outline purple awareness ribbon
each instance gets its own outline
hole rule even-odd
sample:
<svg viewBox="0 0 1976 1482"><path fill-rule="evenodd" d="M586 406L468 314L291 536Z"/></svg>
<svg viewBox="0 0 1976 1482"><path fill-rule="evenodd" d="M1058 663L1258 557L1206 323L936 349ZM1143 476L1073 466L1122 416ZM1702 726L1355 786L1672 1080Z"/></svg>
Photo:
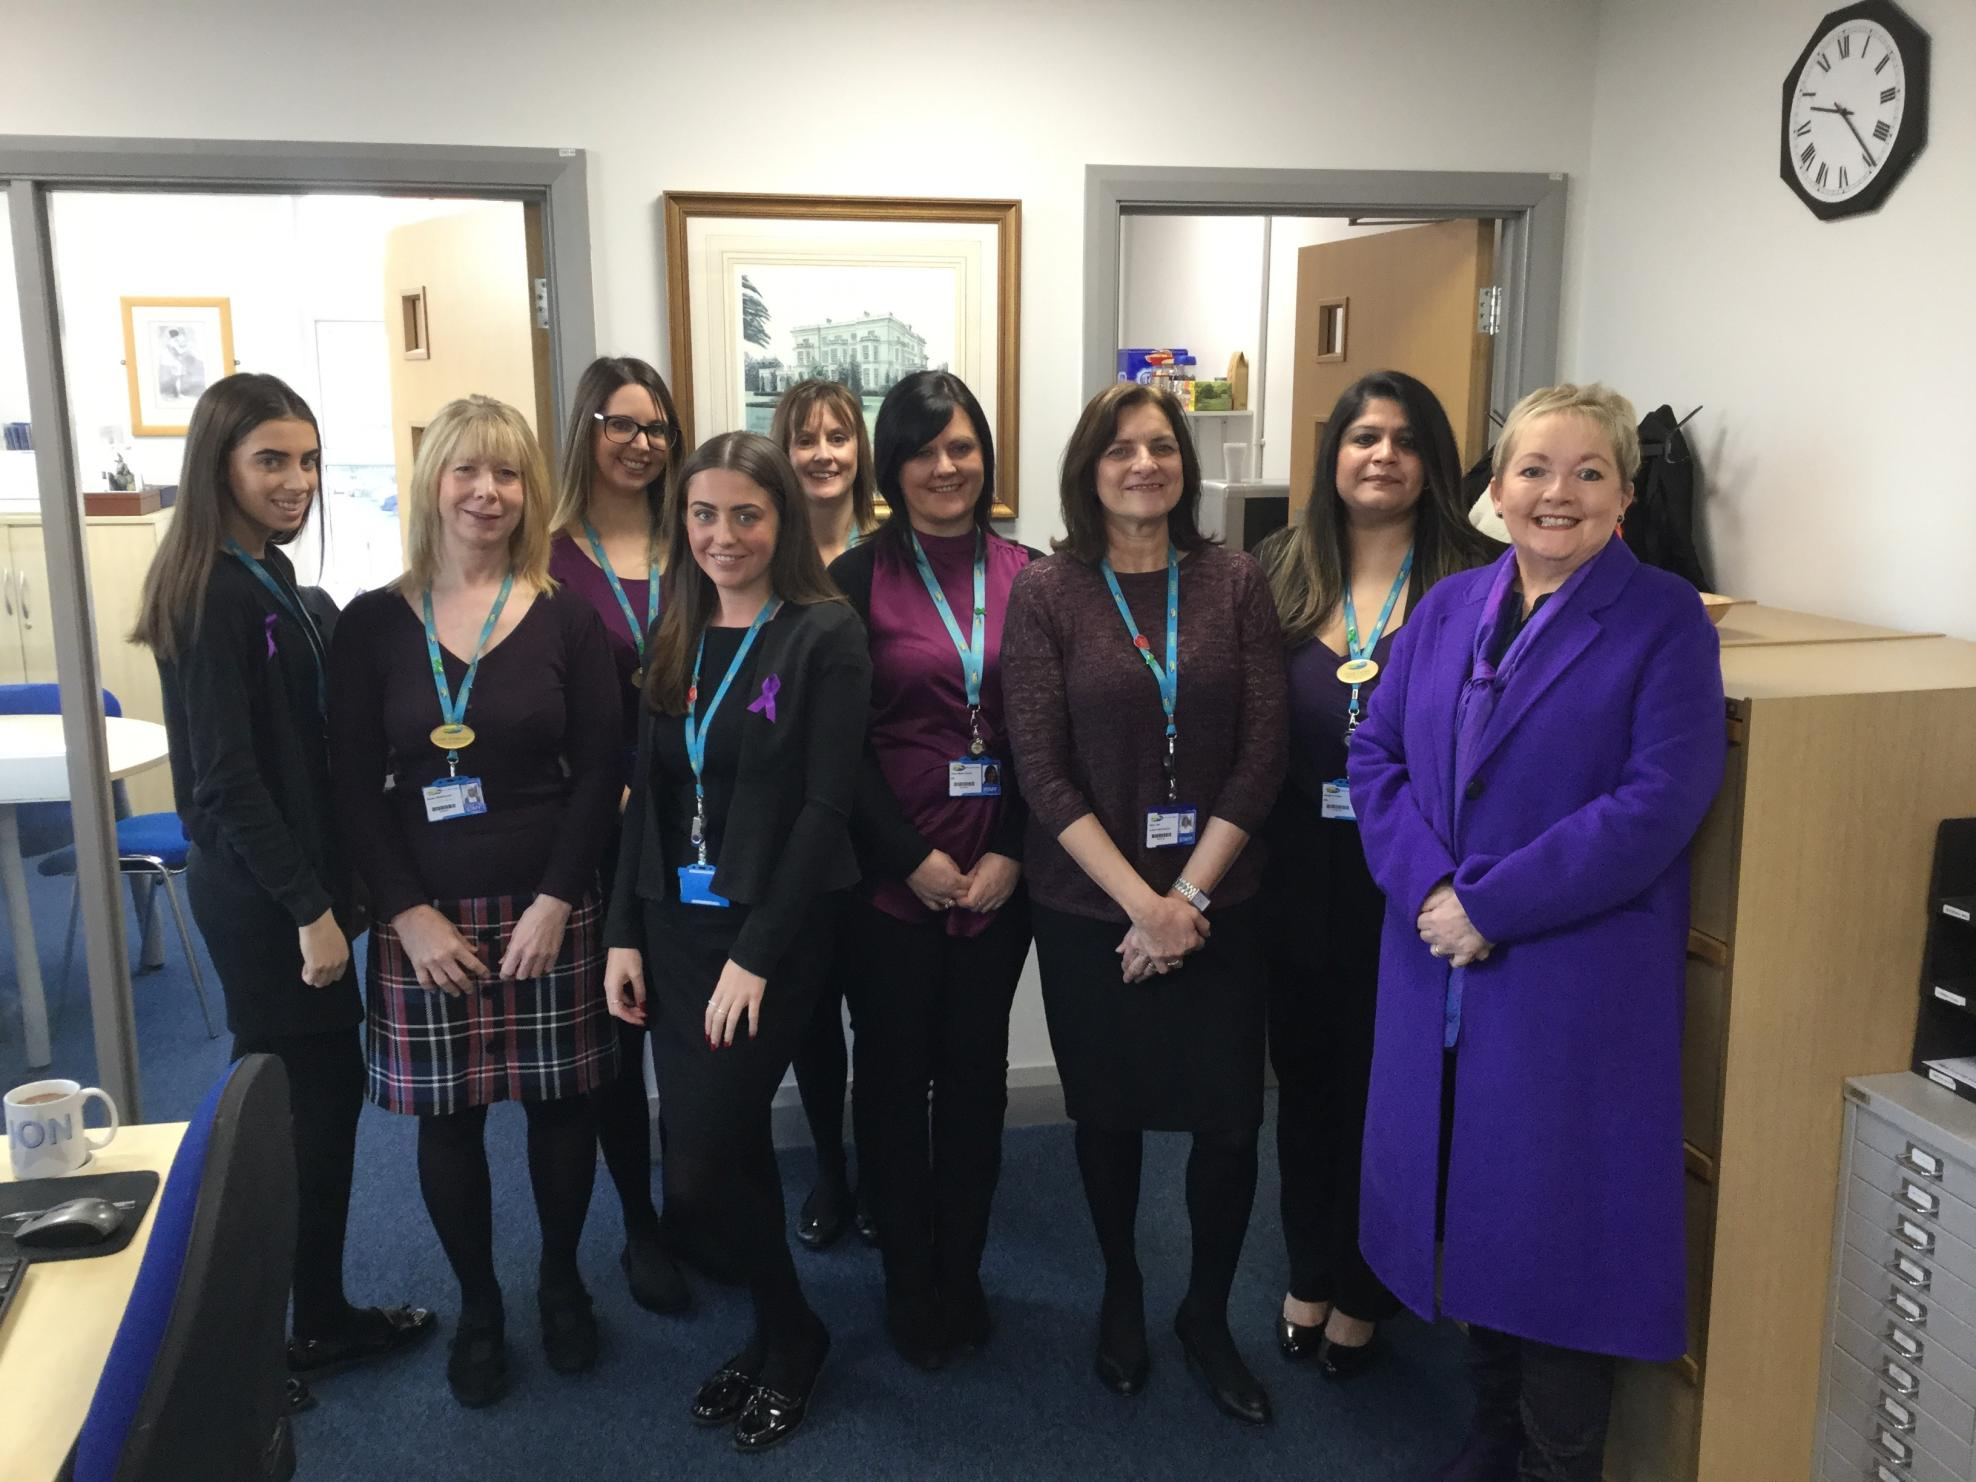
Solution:
<svg viewBox="0 0 1976 1482"><path fill-rule="evenodd" d="M270 613L265 616L265 630L267 646L267 656L271 658L275 656L277 652L274 633L278 615Z"/></svg>
<svg viewBox="0 0 1976 1482"><path fill-rule="evenodd" d="M751 712L764 713L767 720L773 724L776 720L775 700L780 688L780 680L778 675L772 673L762 680L760 696L746 708Z"/></svg>

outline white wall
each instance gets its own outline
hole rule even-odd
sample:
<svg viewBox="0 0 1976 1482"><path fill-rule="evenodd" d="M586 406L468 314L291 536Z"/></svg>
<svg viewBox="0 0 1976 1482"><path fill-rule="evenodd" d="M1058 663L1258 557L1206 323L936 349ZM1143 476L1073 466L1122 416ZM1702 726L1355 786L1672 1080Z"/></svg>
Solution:
<svg viewBox="0 0 1976 1482"><path fill-rule="evenodd" d="M1573 189L1576 249L1567 274L1573 374L1610 381L1642 406L1706 407L1688 429L1704 466L1712 575L1720 590L1769 602L1976 639L1976 290L1971 284L1976 97L1965 84L1976 49L1976 12L1963 0L1901 0L1933 42L1933 106L1927 147L1878 214L1830 224L1815 220L1778 176L1781 82L1827 6L1788 0L1607 0L1600 13L1591 169Z"/></svg>
<svg viewBox="0 0 1976 1482"><path fill-rule="evenodd" d="M1020 198L1023 204L1020 535L1036 544L1055 531L1054 469L1080 407L1085 164L1582 172L1588 159L1595 11L1581 0L1391 0L1234 0L1209 12L1186 0L1070 5L1023 0L965 14L885 0L762 0L746 5L596 3L550 11L523 0L361 0L311 7L225 0L178 8L102 0L85 7L13 5L7 32L10 55L35 58L0 89L0 133L398 141L586 149L599 347L666 362L658 199L665 189ZM820 59L852 58L855 75L887 83L838 89L826 123L795 123L775 99L809 95ZM1048 1064L1048 1045L1032 983L1019 1003L1010 1056L1017 1068ZM102 36L154 74L197 80L172 89L132 88L127 67L103 66Z"/></svg>
<svg viewBox="0 0 1976 1482"><path fill-rule="evenodd" d="M1233 352L1245 352L1252 367L1257 363L1263 277L1263 217L1135 215L1122 220L1120 260L1120 346L1185 347L1197 358L1197 374L1205 380L1223 376Z"/></svg>

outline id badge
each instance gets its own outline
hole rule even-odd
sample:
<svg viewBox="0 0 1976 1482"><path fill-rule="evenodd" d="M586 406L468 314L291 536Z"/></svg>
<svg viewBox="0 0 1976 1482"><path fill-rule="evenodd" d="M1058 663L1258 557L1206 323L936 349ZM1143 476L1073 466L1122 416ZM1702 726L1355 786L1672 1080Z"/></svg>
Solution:
<svg viewBox="0 0 1976 1482"><path fill-rule="evenodd" d="M421 788L427 821L436 823L488 812L481 778L465 776L455 776L440 779Z"/></svg>
<svg viewBox="0 0 1976 1482"><path fill-rule="evenodd" d="M1356 816L1351 799L1349 782L1346 778L1322 784L1321 813L1322 818L1350 821L1356 821Z"/></svg>
<svg viewBox="0 0 1976 1482"><path fill-rule="evenodd" d="M950 762L948 770L948 796L952 798L973 797L998 797L1002 794L1001 766L998 760L989 756L965 757Z"/></svg>
<svg viewBox="0 0 1976 1482"><path fill-rule="evenodd" d="M694 864L677 868L681 903L688 905L717 908L728 908L732 902L713 891L712 884L715 872L714 866Z"/></svg>
<svg viewBox="0 0 1976 1482"><path fill-rule="evenodd" d="M1150 849L1192 846L1196 841L1197 810L1193 807L1169 805L1163 808L1157 807L1147 809L1145 846Z"/></svg>

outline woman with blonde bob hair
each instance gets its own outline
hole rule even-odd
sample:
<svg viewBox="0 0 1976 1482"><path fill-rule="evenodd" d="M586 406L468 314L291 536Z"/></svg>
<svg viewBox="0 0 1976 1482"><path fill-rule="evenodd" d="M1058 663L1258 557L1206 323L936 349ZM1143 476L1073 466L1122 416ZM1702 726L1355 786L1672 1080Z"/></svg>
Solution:
<svg viewBox="0 0 1976 1482"><path fill-rule="evenodd" d="M462 1291L447 1378L461 1405L492 1404L507 1388L503 1299L493 1266L491 1191L483 1137L487 1106L503 1099L523 1102L528 1124L528 1165L543 1237L537 1296L548 1363L562 1374L594 1364L598 1334L575 1258L596 1166L589 1094L617 1073L618 1044L604 1005L598 867L622 785L618 682L597 614L549 578L549 488L544 460L528 423L512 408L480 395L449 403L428 425L403 502L410 566L396 584L356 598L336 631L330 666L332 776L345 845L371 895L367 1045L369 1096L385 1108L418 1116L420 1189Z"/></svg>

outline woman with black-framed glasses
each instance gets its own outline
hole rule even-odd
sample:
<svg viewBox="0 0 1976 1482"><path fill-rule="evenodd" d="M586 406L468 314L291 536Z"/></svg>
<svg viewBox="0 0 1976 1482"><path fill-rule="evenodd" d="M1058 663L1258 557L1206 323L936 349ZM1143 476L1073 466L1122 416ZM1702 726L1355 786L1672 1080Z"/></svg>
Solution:
<svg viewBox="0 0 1976 1482"><path fill-rule="evenodd" d="M580 379L561 451L549 575L598 612L604 626L623 692L627 786L636 737L637 698L649 636L660 610L659 545L666 496L681 436L672 396L657 369L634 357L605 357L592 362ZM621 1259L634 1300L652 1312L674 1312L688 1304L689 1292L665 1247L652 1191L652 1149L643 1073L643 1030L620 1020L620 1074L594 1095L599 1144L622 1205L626 1239ZM600 863L607 894L618 849L615 831Z"/></svg>

